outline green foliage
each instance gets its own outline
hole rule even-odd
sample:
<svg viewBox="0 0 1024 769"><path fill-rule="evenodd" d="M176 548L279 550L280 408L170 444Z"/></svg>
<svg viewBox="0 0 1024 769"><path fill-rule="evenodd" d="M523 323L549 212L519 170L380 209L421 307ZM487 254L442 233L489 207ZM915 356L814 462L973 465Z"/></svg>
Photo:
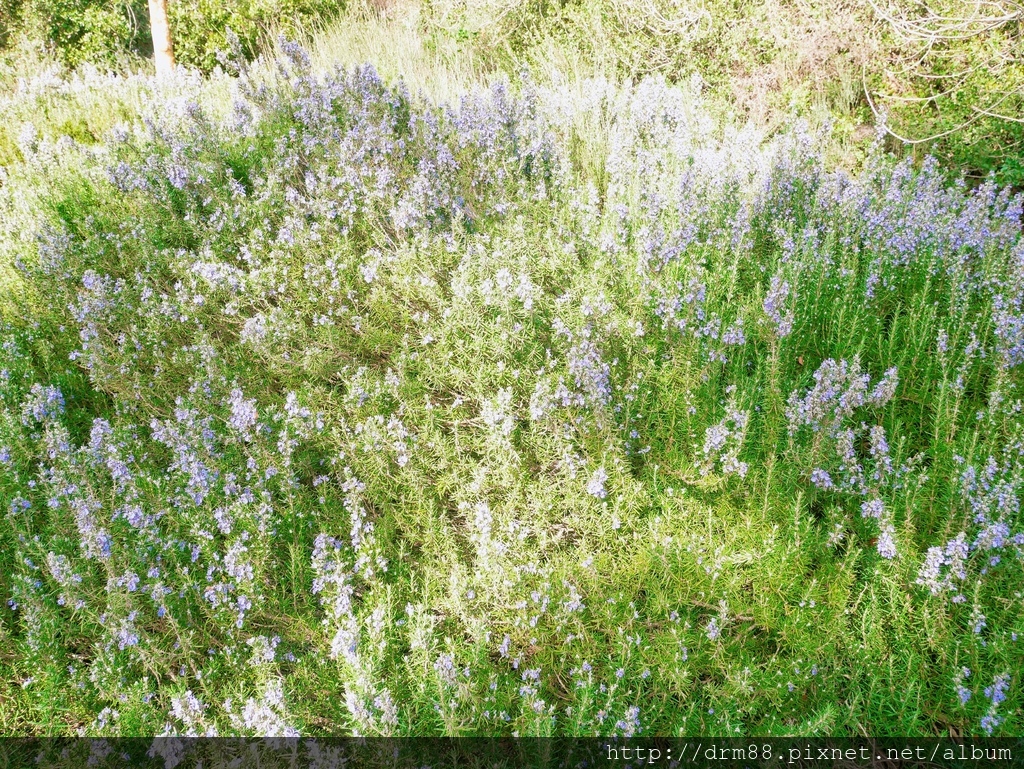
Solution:
<svg viewBox="0 0 1024 769"><path fill-rule="evenodd" d="M1024 187L1021 157L1024 152L1024 41L1020 5L1007 1L970 6L956 0L821 3L778 0L766 3L741 3L717 0L699 3L648 0L425 0L424 29L436 46L472 49L498 67L514 72L522 63L591 68L631 80L655 73L677 82L699 73L720 113L731 112L777 129L795 114L832 121L839 141L855 145L871 135L863 124L876 121L864 92L866 86L877 109L886 108L890 129L911 143L893 143L900 152L912 152L919 160L930 153L979 180L993 173L998 183Z"/></svg>
<svg viewBox="0 0 1024 769"><path fill-rule="evenodd" d="M1020 723L1022 513L1014 503L1024 485L1021 410L1024 389L1019 210L992 187L969 195L931 162L918 171L875 153L861 178L828 174L809 136L797 130L769 144L752 132L719 131L693 91L650 78L635 85L588 79L574 88L497 87L446 109L360 69L317 78L293 44L278 75L131 82L148 123L106 143L102 154L51 134L18 138L24 154L0 196L6 231L0 253L24 286L7 311L1 350L0 593L14 597L0 612L8 658L0 658L9 731L104 734L143 732L442 734L927 734L939 729L1014 732ZM960 532L974 545L962 568L927 572L925 561ZM76 80L74 103L93 88L123 106L122 80ZM1005 703L983 693L1002 674L1013 680ZM208 108L223 104L226 80L238 105L229 115ZM161 111L172 96L193 105L185 114ZM61 106L53 123L83 135ZM981 529L1005 523L1000 545ZM964 489L968 466L986 486Z"/></svg>
<svg viewBox="0 0 1024 769"><path fill-rule="evenodd" d="M741 109L775 120L823 100L854 126L858 80L813 79L813 64L779 30L837 30L785 3L779 28L749 4L708 3L714 15L672 28L669 3L446 6L435 0L426 19L438 56L472 49L493 68L564 63L575 51L625 77L536 84L470 95L456 107L430 103L361 69L319 79L291 43L279 70L160 81L83 73L19 90L0 107L0 313L0 728L8 733L270 732L401 734L929 734L1020 733L1024 454L1024 269L1019 206L989 184L972 195L932 162L896 164L875 145L857 178L831 174L818 153L825 139L792 127L773 143L714 120L696 87L638 75L702 72L713 107L734 101L730 83L748 83ZM194 5L199 19L181 39L226 35L226 7ZM962 564L927 568L961 532L970 549ZM273 20L251 4L237 18L260 17L244 52L251 56ZM209 68L213 50L184 47L178 58ZM40 386L60 389L63 407L49 410ZM1003 675L1010 682L1006 702L986 694Z"/></svg>
<svg viewBox="0 0 1024 769"><path fill-rule="evenodd" d="M0 0L0 51L20 39L41 44L48 53L67 66L74 67L86 62L114 67L132 55L150 56L151 49L147 0ZM239 38L243 55L250 59L255 58L270 38L278 34L295 37L330 22L345 6L341 0L172 0L168 4L176 59L181 63L208 72L217 64L217 52L229 50L228 31L234 32Z"/></svg>
<svg viewBox="0 0 1024 769"><path fill-rule="evenodd" d="M439 46L451 44L480 51L499 67L514 71L524 63L568 69L595 70L634 81L649 75L659 75L678 83L698 74L707 85L713 108L777 127L795 113L809 115L816 112L861 117L860 68L872 59L876 38L870 27L870 14L863 3L779 0L759 4L713 0L698 3L670 0L425 0L422 16L426 35Z"/></svg>
<svg viewBox="0 0 1024 769"><path fill-rule="evenodd" d="M1020 160L1024 145L1024 12L1019 3L1003 0L980 4L966 4L957 0L929 0L923 3L904 0L887 0L873 6L885 35L880 66L871 67L868 82L878 108L887 108L892 131L914 144L919 153L930 152L979 179L993 174L999 183L1024 188L1024 172Z"/></svg>
<svg viewBox="0 0 1024 769"><path fill-rule="evenodd" d="M244 55L251 59L258 54L268 39L278 34L283 34L291 38L329 22L344 9L344 0L173 0L168 4L176 59L180 62L209 72L217 63L217 51L229 51L228 30L239 38Z"/></svg>
<svg viewBox="0 0 1024 769"><path fill-rule="evenodd" d="M22 0L17 18L19 34L42 43L47 50L67 65L74 66L87 62L111 66L122 60L128 52L144 44L144 36L148 29L146 3L141 0Z"/></svg>
<svg viewBox="0 0 1024 769"><path fill-rule="evenodd" d="M3 50L8 44L13 33L15 32L19 19L21 7L21 0L0 0L0 50Z"/></svg>
<svg viewBox="0 0 1024 769"><path fill-rule="evenodd" d="M730 112L776 128L796 114L834 122L837 155L849 166L863 159L864 124L874 119L863 92L866 84L878 108L885 106L893 132L916 143L903 148L921 158L928 152L980 179L994 173L997 182L1024 188L1022 101L1021 19L1011 2L992 3L983 17L954 0L938 0L920 8L904 0L871 4L863 0L835 3L782 0L754 4L717 0L685 4L674 0L424 0L420 17L428 44L448 57L468 51L486 67L514 73L523 65L584 67L631 79L658 73L675 82L699 74L712 92L712 105L720 115ZM20 38L38 41L64 63L72 66L88 61L113 66L131 53L149 56L148 10L143 0L0 0L0 50ZM228 29L238 36L243 56L252 60L278 32L290 37L330 24L345 8L342 0L173 0L169 5L177 61L209 72L217 63L217 52L229 49Z"/></svg>

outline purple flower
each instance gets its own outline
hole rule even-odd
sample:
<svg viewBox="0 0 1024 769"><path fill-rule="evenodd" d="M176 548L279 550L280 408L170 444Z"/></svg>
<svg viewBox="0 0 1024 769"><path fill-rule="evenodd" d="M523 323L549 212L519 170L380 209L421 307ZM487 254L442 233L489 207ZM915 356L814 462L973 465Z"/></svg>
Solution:
<svg viewBox="0 0 1024 769"><path fill-rule="evenodd" d="M229 426L245 437L250 436L250 431L257 421L256 401L244 399L242 389L236 388L231 391L229 402L231 415L228 421Z"/></svg>
<svg viewBox="0 0 1024 769"><path fill-rule="evenodd" d="M738 457L745 437L748 419L748 414L735 408L735 404L730 400L726 414L720 422L706 429L703 447L704 460L700 465L701 476L708 475L718 465L723 475L736 474L744 478L748 469L747 463L740 461Z"/></svg>
<svg viewBox="0 0 1024 769"><path fill-rule="evenodd" d="M812 471L810 478L811 483L820 489L825 490L834 488L834 485L830 475L824 470L817 468Z"/></svg>
<svg viewBox="0 0 1024 769"><path fill-rule="evenodd" d="M894 532L891 528L886 527L880 532L877 543L877 551L881 557L888 559L894 559L897 555L897 551L895 541L893 536Z"/></svg>
<svg viewBox="0 0 1024 769"><path fill-rule="evenodd" d="M1002 356L1004 369L1011 369L1024 362L1024 308L1019 294L1012 302L1008 302L1001 296L994 297L994 307L993 318L998 350Z"/></svg>
<svg viewBox="0 0 1024 769"><path fill-rule="evenodd" d="M573 375L576 385L588 399L593 404L607 405L611 399L612 391L610 366L602 360L600 353L596 344L588 339L583 339L570 349L567 358L569 372Z"/></svg>
<svg viewBox="0 0 1024 769"><path fill-rule="evenodd" d="M604 468L598 468L592 475L587 485L587 493L599 499L604 499L607 495L607 491L605 487L605 483L609 477Z"/></svg>
<svg viewBox="0 0 1024 769"><path fill-rule="evenodd" d="M624 718L616 722L615 728L622 732L622 736L627 738L632 737L640 730L639 706L630 706L626 711Z"/></svg>
<svg viewBox="0 0 1024 769"><path fill-rule="evenodd" d="M189 174L186 166L175 164L168 169L168 180L175 189L181 190L186 186Z"/></svg>
<svg viewBox="0 0 1024 769"><path fill-rule="evenodd" d="M833 437L839 432L844 421L853 415L857 409L867 405L878 407L884 406L893 396L898 382L895 368L888 369L872 391L868 394L869 376L861 371L859 359L855 357L851 362L828 359L814 372L815 385L801 398L797 391L793 391L788 400L787 416L791 435L795 434L803 427L808 427L814 432L824 432Z"/></svg>
<svg viewBox="0 0 1024 769"><path fill-rule="evenodd" d="M448 654L441 654L435 661L433 666L439 677L443 683L450 687L454 687L458 685L457 671L452 657Z"/></svg>
<svg viewBox="0 0 1024 769"><path fill-rule="evenodd" d="M1010 682L1010 675L1003 673L996 676L992 685L985 688L984 694L990 701L988 712L981 719L981 728L990 736L995 729L1004 722L1004 718L997 713L998 706L1005 701Z"/></svg>
<svg viewBox="0 0 1024 769"><path fill-rule="evenodd" d="M776 336L781 339L787 336L792 332L794 317L792 312L782 313L790 293L790 284L777 275L772 278L770 287L763 303L763 309L767 317L771 320L775 327Z"/></svg>
<svg viewBox="0 0 1024 769"><path fill-rule="evenodd" d="M29 419L39 422L44 422L55 419L64 413L65 407L64 397L58 388L51 386L44 386L37 384L33 384L23 406L23 421L26 425Z"/></svg>
<svg viewBox="0 0 1024 769"><path fill-rule="evenodd" d="M1009 688L1010 678L1008 674L1004 673L997 676L994 680L992 685L985 688L984 693L986 697L990 700L994 707L1006 700L1006 692Z"/></svg>
<svg viewBox="0 0 1024 769"><path fill-rule="evenodd" d="M987 626L986 618L984 614L976 612L972 619L973 624L972 631L975 635L981 634L982 630Z"/></svg>
<svg viewBox="0 0 1024 769"><path fill-rule="evenodd" d="M737 346L745 344L746 339L743 329L743 323L742 319L738 319L735 324L725 331L722 336L722 343L726 345L732 345Z"/></svg>
<svg viewBox="0 0 1024 769"><path fill-rule="evenodd" d="M881 499L875 498L864 502L861 506L861 511L862 517L869 518L881 519L885 512L885 506Z"/></svg>

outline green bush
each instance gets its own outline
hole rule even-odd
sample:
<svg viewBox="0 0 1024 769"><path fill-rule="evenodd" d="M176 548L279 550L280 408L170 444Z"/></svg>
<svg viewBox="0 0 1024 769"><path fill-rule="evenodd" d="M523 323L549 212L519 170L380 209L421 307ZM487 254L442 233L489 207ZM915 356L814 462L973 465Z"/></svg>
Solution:
<svg viewBox="0 0 1024 769"><path fill-rule="evenodd" d="M885 3L854 0L832 3L779 0L757 3L708 0L698 3L685 0L423 0L425 32L438 49L471 48L493 66L515 72L523 63L592 68L632 80L655 74L677 83L699 73L718 108L777 129L796 114L831 119L839 140L871 137L862 127L886 112L889 129L904 140L890 143L897 154L934 155L980 180L992 174L999 183L1024 189L1024 124L1019 120L1024 111L1024 9L1008 0L972 6L957 0L891 0Z"/></svg>
<svg viewBox="0 0 1024 769"><path fill-rule="evenodd" d="M1024 189L1024 167L1020 161L1024 145L1024 124L1020 119L1024 109L1024 10L1019 5L992 3L989 8L968 10L948 0L934 0L927 6L933 15L915 16L895 2L886 21L890 24L886 63L870 81L877 109L887 108L891 129L924 152L932 153L971 176L983 178L993 174L998 183Z"/></svg>
<svg viewBox="0 0 1024 769"><path fill-rule="evenodd" d="M263 40L279 33L293 38L303 30L331 20L345 5L338 0L209 0L180 0L168 4L176 57L179 62L208 71L217 64L217 52L229 49L228 29L237 34L245 55L252 59L259 51Z"/></svg>
<svg viewBox="0 0 1024 769"><path fill-rule="evenodd" d="M0 0L0 50L6 47L11 36L15 30L20 10L20 0Z"/></svg>
<svg viewBox="0 0 1024 769"><path fill-rule="evenodd" d="M15 0L4 0L14 12L7 30L0 29L0 44L13 42L17 35L42 44L45 49L65 64L72 67L87 62L110 66L115 64L128 53L145 45L148 34L148 15L145 0Z"/></svg>
<svg viewBox="0 0 1024 769"><path fill-rule="evenodd" d="M74 67L85 62L113 66L133 54L149 57L152 51L147 0L0 0L0 50L12 47L19 39L38 44L68 67ZM339 0L170 0L169 9L176 58L179 62L209 72L217 63L217 51L229 49L227 38L229 28L239 37L243 53L250 59L256 56L264 39L280 33L294 37L304 30L332 20L344 6Z"/></svg>
<svg viewBox="0 0 1024 769"><path fill-rule="evenodd" d="M835 3L774 0L764 3L740 3L729 0L709 0L699 3L682 0L423 0L424 33L436 48L471 48L490 64L514 73L524 64L550 69L594 71L635 82L649 75L662 76L674 84L700 76L715 112L732 114L777 128L795 116L831 117L840 136L849 136L870 115L861 86L861 70L875 59L879 36L873 27L870 8L863 0Z"/></svg>
<svg viewBox="0 0 1024 769"><path fill-rule="evenodd" d="M368 735L977 734L1020 734L1024 461L1024 276L1019 207L991 187L967 194L934 165L895 164L875 153L860 176L828 173L812 137L798 129L772 143L714 122L694 92L653 79L626 86L595 79L562 87L501 85L448 105L429 103L361 68L317 78L296 46L283 44L281 69L254 67L226 100L227 78L92 78L85 71L64 91L105 93L108 109L134 91L149 129L113 133L102 152L19 128L20 163L0 190L0 259L20 291L0 291L9 324L0 331L0 439L0 688L0 725L7 734L364 734Z"/></svg>

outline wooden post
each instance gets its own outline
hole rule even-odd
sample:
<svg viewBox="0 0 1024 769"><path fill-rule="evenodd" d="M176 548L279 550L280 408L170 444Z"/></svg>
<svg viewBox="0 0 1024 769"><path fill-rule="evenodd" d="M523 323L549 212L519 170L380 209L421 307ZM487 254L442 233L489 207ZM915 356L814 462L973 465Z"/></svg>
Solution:
<svg viewBox="0 0 1024 769"><path fill-rule="evenodd" d="M173 71L174 65L173 49L167 9L167 0L148 0L150 20L154 51L154 61L158 77L168 75Z"/></svg>

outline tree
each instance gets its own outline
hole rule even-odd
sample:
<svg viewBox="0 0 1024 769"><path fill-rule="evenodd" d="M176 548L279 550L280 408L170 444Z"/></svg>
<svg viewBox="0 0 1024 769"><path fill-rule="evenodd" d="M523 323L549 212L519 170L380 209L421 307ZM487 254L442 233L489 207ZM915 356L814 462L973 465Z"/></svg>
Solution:
<svg viewBox="0 0 1024 769"><path fill-rule="evenodd" d="M170 74L174 67L174 56L168 17L167 0L149 0L149 10L154 52L154 59L157 75L162 76Z"/></svg>

